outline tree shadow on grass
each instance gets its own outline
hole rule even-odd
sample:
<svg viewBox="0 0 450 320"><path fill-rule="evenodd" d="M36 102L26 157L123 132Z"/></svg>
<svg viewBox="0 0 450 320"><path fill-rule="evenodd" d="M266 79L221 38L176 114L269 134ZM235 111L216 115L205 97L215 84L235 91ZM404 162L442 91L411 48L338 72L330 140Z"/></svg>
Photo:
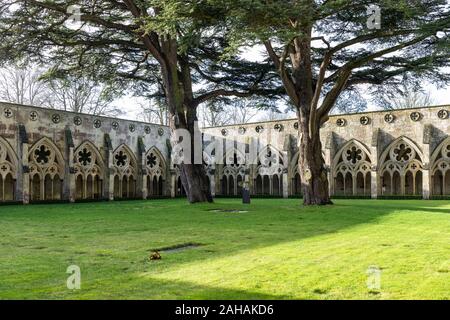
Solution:
<svg viewBox="0 0 450 320"><path fill-rule="evenodd" d="M201 285L185 281L156 279L145 276L139 276L126 280L126 286L121 286L123 280L116 279L114 283L110 283L111 279L103 281L99 280L94 283L84 282L82 290L69 292L66 289L56 293L48 293L56 299L101 299L152 300L180 300L180 299L193 300L267 300L288 299L289 297L281 295L274 295L246 290L233 289L216 286ZM98 292L101 287L115 288L111 290ZM42 298L49 298L45 292Z"/></svg>
<svg viewBox="0 0 450 320"><path fill-rule="evenodd" d="M437 213L445 213L450 214L450 201L432 200L373 200L362 204L357 202L350 204L340 204L344 206L362 208L366 209L370 207L377 208L384 210L389 209L391 212L404 210L407 211L432 212ZM447 208L443 207L447 206Z"/></svg>

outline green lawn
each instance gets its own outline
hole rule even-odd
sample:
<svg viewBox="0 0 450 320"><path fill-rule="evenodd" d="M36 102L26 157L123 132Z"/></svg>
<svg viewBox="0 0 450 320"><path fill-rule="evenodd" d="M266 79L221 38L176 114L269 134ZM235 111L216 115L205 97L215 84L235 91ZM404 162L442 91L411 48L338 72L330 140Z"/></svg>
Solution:
<svg viewBox="0 0 450 320"><path fill-rule="evenodd" d="M0 299L6 299L287 299L450 299L450 203L445 201L402 201L336 200L335 206L305 208L299 206L299 200L254 200L250 206L243 206L238 200L220 199L214 204L188 205L184 199L170 200L0 207ZM148 259L151 249L176 245L184 243L197 243L203 246L183 251L162 252L162 261L152 261ZM66 289L67 267L73 264L80 266L82 275L82 288L76 292ZM366 270L371 266L378 266L381 270L381 290L368 290ZM217 213L211 209L240 209L250 211L246 213Z"/></svg>

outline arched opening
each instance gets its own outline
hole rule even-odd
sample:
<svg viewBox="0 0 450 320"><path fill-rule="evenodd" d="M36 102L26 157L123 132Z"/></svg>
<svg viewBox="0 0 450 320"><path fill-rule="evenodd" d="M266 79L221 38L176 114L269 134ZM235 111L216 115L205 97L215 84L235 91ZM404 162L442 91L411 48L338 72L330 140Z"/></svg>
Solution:
<svg viewBox="0 0 450 320"><path fill-rule="evenodd" d="M344 195L346 196L353 195L353 178L351 173L349 172L348 171L345 175L344 184Z"/></svg>
<svg viewBox="0 0 450 320"><path fill-rule="evenodd" d="M86 187L87 192L86 197L88 199L94 199L94 181L92 175L87 176Z"/></svg>
<svg viewBox="0 0 450 320"><path fill-rule="evenodd" d="M77 200L84 199L84 187L82 175L78 175L76 178L76 198Z"/></svg>
<svg viewBox="0 0 450 320"><path fill-rule="evenodd" d="M357 173L356 182L356 194L360 196L365 196L366 194L366 181L365 176L363 172L359 172Z"/></svg>
<svg viewBox="0 0 450 320"><path fill-rule="evenodd" d="M158 196L159 194L159 190L158 177L156 176L153 177L152 186L153 196Z"/></svg>
<svg viewBox="0 0 450 320"><path fill-rule="evenodd" d="M9 172L4 179L0 174L0 202L14 201L15 197L15 181L12 176Z"/></svg>
<svg viewBox="0 0 450 320"><path fill-rule="evenodd" d="M400 173L397 171L396 170L393 174L392 179L391 190L392 188L392 195L400 195L401 193L401 180Z"/></svg>
<svg viewBox="0 0 450 320"><path fill-rule="evenodd" d="M135 199L136 197L136 181L133 176L130 176L128 180L128 187L127 194L127 198L131 199Z"/></svg>
<svg viewBox="0 0 450 320"><path fill-rule="evenodd" d="M278 175L274 175L272 179L272 185L273 195L276 196L280 196L281 194L281 183L280 179Z"/></svg>
<svg viewBox="0 0 450 320"><path fill-rule="evenodd" d="M227 196L228 194L228 177L224 175L223 177L222 175L221 186L221 191L222 195Z"/></svg>
<svg viewBox="0 0 450 320"><path fill-rule="evenodd" d="M263 193L263 181L261 176L259 174L256 178L256 194L258 195L262 195Z"/></svg>
<svg viewBox="0 0 450 320"><path fill-rule="evenodd" d="M96 174L94 181L94 199L96 199L98 200L102 198L103 190L103 180L97 175Z"/></svg>
<svg viewBox="0 0 450 320"><path fill-rule="evenodd" d="M244 182L242 177L243 176L239 175L237 177L237 195L240 196L242 195L243 185Z"/></svg>
<svg viewBox="0 0 450 320"><path fill-rule="evenodd" d="M45 199L46 201L51 200L53 200L53 196L54 188L53 180L48 173L45 177L44 184L44 191Z"/></svg>
<svg viewBox="0 0 450 320"><path fill-rule="evenodd" d="M293 180L293 195L302 195L302 189L301 178L299 173L296 173Z"/></svg>
<svg viewBox="0 0 450 320"><path fill-rule="evenodd" d="M423 175L422 171L418 171L417 173L416 171L415 182L415 195L422 195L423 193Z"/></svg>
<svg viewBox="0 0 450 320"><path fill-rule="evenodd" d="M381 194L384 195L393 195L392 184L391 174L387 171L385 171L382 178Z"/></svg>
<svg viewBox="0 0 450 320"><path fill-rule="evenodd" d="M164 182L162 176L160 176L158 180L158 190L159 190L158 194L159 196L163 196L164 194Z"/></svg>
<svg viewBox="0 0 450 320"><path fill-rule="evenodd" d="M180 196L185 196L186 194L186 193L184 189L184 187L181 180L181 177L178 177L177 184L177 195Z"/></svg>
<svg viewBox="0 0 450 320"><path fill-rule="evenodd" d="M444 184L445 182L443 173L439 170L437 171L436 171L432 178L432 185L433 195L437 195L440 196L444 195L444 188L445 188Z"/></svg>
<svg viewBox="0 0 450 320"><path fill-rule="evenodd" d="M31 182L30 193L31 193L30 197L31 201L40 201L41 199L41 194L40 179L37 173L31 177Z"/></svg>
<svg viewBox="0 0 450 320"><path fill-rule="evenodd" d="M265 175L263 177L263 194L265 195L269 195L272 193L270 193L271 191L270 180L269 176Z"/></svg>
<svg viewBox="0 0 450 320"><path fill-rule="evenodd" d="M125 176L122 178L121 189L121 198L124 199L128 198L129 193L129 189L128 178L129 177Z"/></svg>
<svg viewBox="0 0 450 320"><path fill-rule="evenodd" d="M57 175L53 177L53 199L51 200L61 200L62 198L62 186L63 186L61 178Z"/></svg>
<svg viewBox="0 0 450 320"><path fill-rule="evenodd" d="M235 192L235 185L234 178L233 176L229 176L228 179L228 195L236 195Z"/></svg>
<svg viewBox="0 0 450 320"><path fill-rule="evenodd" d="M114 198L120 199L122 195L121 192L121 186L119 177L116 175L114 178Z"/></svg>
<svg viewBox="0 0 450 320"><path fill-rule="evenodd" d="M342 172L339 172L336 177L335 180L335 194L338 195L345 195L344 178L344 176Z"/></svg>
<svg viewBox="0 0 450 320"><path fill-rule="evenodd" d="M443 182L444 180L443 189L443 195L450 195L450 172L448 171L447 171L444 176Z"/></svg>
<svg viewBox="0 0 450 320"><path fill-rule="evenodd" d="M413 174L411 171L407 171L405 177L405 195L414 195L415 193L415 182Z"/></svg>

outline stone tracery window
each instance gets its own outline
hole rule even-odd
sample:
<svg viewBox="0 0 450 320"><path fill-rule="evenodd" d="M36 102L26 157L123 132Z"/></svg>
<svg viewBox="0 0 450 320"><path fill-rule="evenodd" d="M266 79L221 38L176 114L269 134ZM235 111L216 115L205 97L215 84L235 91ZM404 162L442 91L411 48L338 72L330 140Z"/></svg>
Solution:
<svg viewBox="0 0 450 320"><path fill-rule="evenodd" d="M261 194L282 196L283 192L283 174L285 171L285 166L283 157L281 153L272 146L268 145L259 153L258 160L258 164L256 176L254 182L256 194Z"/></svg>
<svg viewBox="0 0 450 320"><path fill-rule="evenodd" d="M98 199L102 198L103 190L104 172L105 167L104 162L100 154L95 145L90 142L86 141L79 146L74 152L74 162L76 185L76 199Z"/></svg>
<svg viewBox="0 0 450 320"><path fill-rule="evenodd" d="M222 170L221 179L221 191L222 195L237 196L241 194L243 185L248 168L245 162L246 159L245 154L237 150L233 150L227 154L224 158L224 166Z"/></svg>
<svg viewBox="0 0 450 320"><path fill-rule="evenodd" d="M146 154L145 159L147 174L147 189L149 197L156 196L164 196L164 187L166 175L166 168L164 160L161 153L157 148L153 147Z"/></svg>
<svg viewBox="0 0 450 320"><path fill-rule="evenodd" d="M136 197L136 188L137 166L137 162L135 156L128 146L122 144L114 151L113 156L114 184L114 197L119 199L134 198Z"/></svg>
<svg viewBox="0 0 450 320"><path fill-rule="evenodd" d="M7 141L0 137L0 202L12 201L15 200L15 188L17 177L17 172L16 170L18 162L17 157L13 150L10 146Z"/></svg>
<svg viewBox="0 0 450 320"><path fill-rule="evenodd" d="M32 201L53 200L62 200L62 182L64 178L64 160L61 153L56 145L48 138L45 137L35 143L29 151L30 190L30 198Z"/></svg>
<svg viewBox="0 0 450 320"><path fill-rule="evenodd" d="M335 195L348 195L368 196L371 192L371 162L368 149L362 144L355 140L352 140L343 146L336 155L333 165L334 191Z"/></svg>
<svg viewBox="0 0 450 320"><path fill-rule="evenodd" d="M450 195L450 138L447 138L439 145L433 153L431 160L431 184L432 182L431 189L433 196L439 196Z"/></svg>
<svg viewBox="0 0 450 320"><path fill-rule="evenodd" d="M382 195L422 195L422 172L423 168L421 155L415 147L413 142L406 138L402 137L393 142L384 152L380 160L380 191Z"/></svg>

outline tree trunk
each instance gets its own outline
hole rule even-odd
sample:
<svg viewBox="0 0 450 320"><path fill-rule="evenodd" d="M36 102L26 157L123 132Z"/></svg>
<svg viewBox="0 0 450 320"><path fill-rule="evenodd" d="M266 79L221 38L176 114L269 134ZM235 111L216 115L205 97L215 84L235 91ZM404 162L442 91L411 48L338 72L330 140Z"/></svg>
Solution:
<svg viewBox="0 0 450 320"><path fill-rule="evenodd" d="M302 118L304 119L303 125L299 125L300 143L299 163L298 164L301 177L303 193L303 205L327 205L332 204L329 194L329 186L326 167L322 152L322 143L321 145L319 130L312 130L317 133L314 133L311 138L309 132L309 127L307 124L309 119L305 119L299 116L299 123L302 123Z"/></svg>
<svg viewBox="0 0 450 320"><path fill-rule="evenodd" d="M186 192L189 203L208 202L214 202L210 191L210 187L205 170L203 165L193 164L180 164L180 175L182 184Z"/></svg>

